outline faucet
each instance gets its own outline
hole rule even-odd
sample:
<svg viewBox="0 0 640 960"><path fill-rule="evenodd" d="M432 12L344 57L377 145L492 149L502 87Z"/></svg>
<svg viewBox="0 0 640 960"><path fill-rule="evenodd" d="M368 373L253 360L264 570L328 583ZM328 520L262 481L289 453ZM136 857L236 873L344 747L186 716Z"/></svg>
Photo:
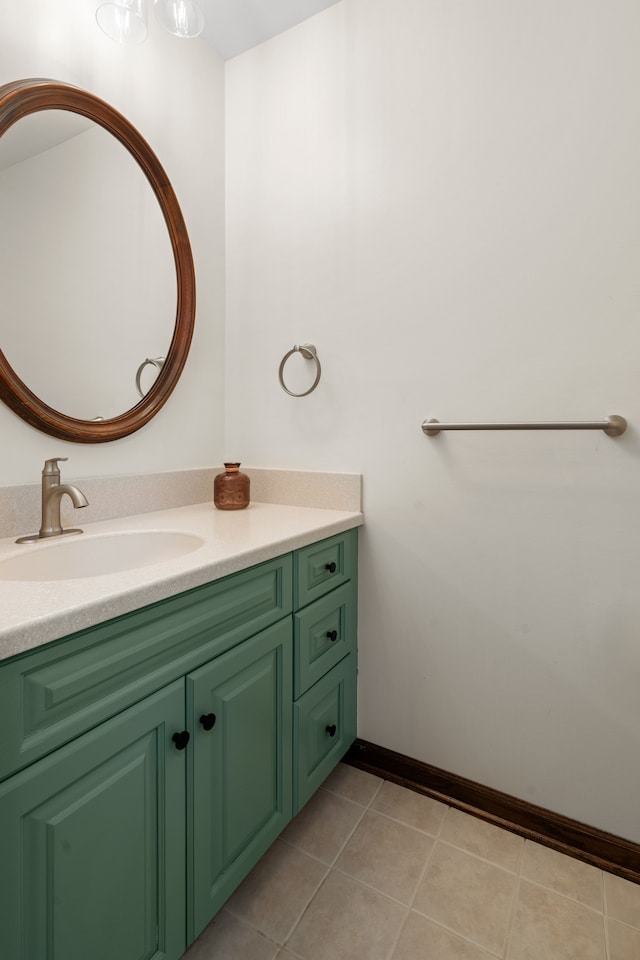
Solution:
<svg viewBox="0 0 640 960"><path fill-rule="evenodd" d="M82 529L76 528L62 529L60 510L62 496L68 495L77 509L88 505L88 501L82 491L74 485L60 483L60 470L57 464L61 461L67 461L66 457L46 459L42 473L42 518L39 533L19 538L15 543L32 543L42 539L82 533Z"/></svg>

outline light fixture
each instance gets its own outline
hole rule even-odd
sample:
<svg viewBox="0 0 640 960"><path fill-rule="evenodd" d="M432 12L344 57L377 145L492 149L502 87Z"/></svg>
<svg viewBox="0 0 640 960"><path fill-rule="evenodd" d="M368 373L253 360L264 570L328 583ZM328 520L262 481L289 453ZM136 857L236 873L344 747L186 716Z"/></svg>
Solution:
<svg viewBox="0 0 640 960"><path fill-rule="evenodd" d="M195 0L154 0L154 7L157 19L166 30L176 36L183 38L193 38L199 35L204 27L204 16Z"/></svg>
<svg viewBox="0 0 640 960"><path fill-rule="evenodd" d="M96 12L96 19L103 32L112 39L123 44L139 44L145 40L147 35L147 23L146 0L110 0L99 5Z"/></svg>
<svg viewBox="0 0 640 960"><path fill-rule="evenodd" d="M147 35L147 23L146 0L109 0L109 2L100 2L96 12L96 19L100 27L107 36L123 44L137 44L143 42ZM153 0L156 17L162 26L173 35L182 38L193 38L198 36L204 28L204 16L196 0Z"/></svg>

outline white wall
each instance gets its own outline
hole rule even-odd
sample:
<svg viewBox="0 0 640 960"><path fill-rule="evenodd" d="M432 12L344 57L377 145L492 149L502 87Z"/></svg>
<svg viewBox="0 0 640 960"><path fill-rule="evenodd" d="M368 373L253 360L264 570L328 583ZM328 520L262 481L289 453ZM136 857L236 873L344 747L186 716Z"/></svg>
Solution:
<svg viewBox="0 0 640 960"><path fill-rule="evenodd" d="M635 0L548 0L516 5L510 0L345 0L314 19L227 64L227 428L238 458L263 466L363 471L367 523L362 537L359 736L639 842L640 724L640 535L640 128L638 112L640 8ZM423 420L599 419L614 412L628 417L632 428L618 441L599 433L450 433L428 440L419 429ZM323 380L313 396L293 401L276 384L277 365L287 349L304 339L316 343L323 365Z"/></svg>
<svg viewBox="0 0 640 960"><path fill-rule="evenodd" d="M171 179L187 225L195 259L197 291L196 327L190 355L180 382L163 410L142 430L117 442L94 445L73 444L48 437L25 424L6 407L0 404L0 435L4 452L0 462L0 485L37 481L45 457L69 456L64 472L67 479L169 470L210 465L222 461L224 416L224 64L200 39L186 42L170 36L149 15L149 37L143 45L125 48L108 39L98 28L94 17L96 4L90 0L68 0L54 5L46 0L24 0L19 4L3 4L0 10L0 84L25 77L48 77L75 84L108 101L134 124L151 145ZM93 358L79 358L80 362L95 363Z"/></svg>

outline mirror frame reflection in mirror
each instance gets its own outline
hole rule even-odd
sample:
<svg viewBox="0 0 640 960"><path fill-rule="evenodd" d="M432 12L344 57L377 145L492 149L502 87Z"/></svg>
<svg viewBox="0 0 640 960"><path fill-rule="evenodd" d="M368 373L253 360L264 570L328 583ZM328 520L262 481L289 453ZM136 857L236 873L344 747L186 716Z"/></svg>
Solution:
<svg viewBox="0 0 640 960"><path fill-rule="evenodd" d="M156 196L169 234L176 271L177 301L174 333L165 361L153 385L138 404L116 417L99 421L76 419L50 407L20 379L0 348L0 399L28 424L45 433L63 440L84 443L100 443L122 438L138 430L157 414L174 390L186 362L192 338L195 318L195 276L192 253L185 222L172 186L160 162L147 142L130 122L106 102L79 88L58 81L31 78L16 81L0 86L0 138L15 123L27 115L44 110L67 110L93 120L120 141L141 168Z"/></svg>

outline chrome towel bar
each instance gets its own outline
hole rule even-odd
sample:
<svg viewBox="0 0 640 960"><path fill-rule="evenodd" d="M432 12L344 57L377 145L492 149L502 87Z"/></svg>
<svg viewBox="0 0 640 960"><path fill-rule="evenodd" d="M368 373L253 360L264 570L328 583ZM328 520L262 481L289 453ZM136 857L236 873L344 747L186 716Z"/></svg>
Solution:
<svg viewBox="0 0 640 960"><path fill-rule="evenodd" d="M442 423L435 419L425 420L422 424L422 430L428 436L432 437L436 436L443 430L603 430L608 436L615 437L621 436L627 428L627 421L623 416L611 415L604 420L596 421L515 422L475 423Z"/></svg>

